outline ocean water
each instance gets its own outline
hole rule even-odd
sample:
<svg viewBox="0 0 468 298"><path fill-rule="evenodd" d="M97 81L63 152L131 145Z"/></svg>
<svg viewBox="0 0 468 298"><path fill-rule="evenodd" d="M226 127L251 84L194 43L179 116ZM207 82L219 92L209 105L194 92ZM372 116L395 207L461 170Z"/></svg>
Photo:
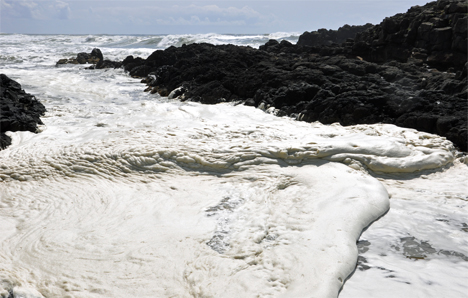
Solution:
<svg viewBox="0 0 468 298"><path fill-rule="evenodd" d="M98 47L109 60L121 60L130 55L146 57L154 50L193 42L228 43L258 47L272 37L297 42L297 33L278 33L267 35L186 35L170 36L60 35L0 35L0 72L18 81L27 92L35 95L48 109L37 134L26 132L9 133L14 145L0 152L0 297L50 298L57 297L343 297L351 298L384 297L466 297L468 273L468 159L448 141L438 136L383 124L343 127L337 124L303 123L287 117L277 117L271 109L266 111L232 103L209 105L173 100L142 92L145 86L118 69L86 70L84 65L55 66L55 62Z"/></svg>

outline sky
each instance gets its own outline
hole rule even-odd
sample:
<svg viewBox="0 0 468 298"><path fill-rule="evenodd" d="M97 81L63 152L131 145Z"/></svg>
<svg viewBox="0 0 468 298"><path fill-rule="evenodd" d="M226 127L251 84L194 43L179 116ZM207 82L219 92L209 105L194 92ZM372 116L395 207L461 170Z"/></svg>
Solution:
<svg viewBox="0 0 468 298"><path fill-rule="evenodd" d="M252 0L248 1L236 0L201 1L153 0L8 0L0 0L0 33L47 34L191 34L206 33L257 34L281 32L296 32L313 31L321 28L336 29L345 24L354 25L362 25L367 23L378 24L386 17L405 12L412 6L425 4L429 1L413 0L295 0Z"/></svg>

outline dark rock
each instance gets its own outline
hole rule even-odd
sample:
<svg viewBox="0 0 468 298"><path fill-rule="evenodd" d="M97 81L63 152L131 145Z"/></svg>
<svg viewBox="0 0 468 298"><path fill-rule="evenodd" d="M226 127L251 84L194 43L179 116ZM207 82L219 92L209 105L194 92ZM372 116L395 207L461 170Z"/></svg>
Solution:
<svg viewBox="0 0 468 298"><path fill-rule="evenodd" d="M56 66L63 64L95 64L102 60L102 54L100 50L98 49L93 49L91 53L89 54L84 52L78 53L76 58L65 59L61 59L57 61Z"/></svg>
<svg viewBox="0 0 468 298"><path fill-rule="evenodd" d="M244 105L249 106L256 106L256 103L254 99L252 98L248 98L250 99L245 100Z"/></svg>
<svg viewBox="0 0 468 298"><path fill-rule="evenodd" d="M100 49L94 48L89 54L84 52L78 53L76 58L65 59L61 59L57 61L56 66L63 64L93 64L87 69L94 69L115 68L119 68L122 66L122 62L113 61L105 60L102 53Z"/></svg>
<svg viewBox="0 0 468 298"><path fill-rule="evenodd" d="M95 65L94 69L98 69L113 68L119 68L122 66L122 62L115 61L111 61L106 59L105 60L101 60Z"/></svg>
<svg viewBox="0 0 468 298"><path fill-rule="evenodd" d="M279 48L279 44L280 45L278 41L273 39L270 39L268 42L258 48L261 50L268 51L268 50L273 51L278 48Z"/></svg>
<svg viewBox="0 0 468 298"><path fill-rule="evenodd" d="M86 53L78 53L76 60L77 60L79 64L86 64L89 59L90 59L91 55Z"/></svg>
<svg viewBox="0 0 468 298"><path fill-rule="evenodd" d="M67 64L69 61L69 59L61 59L57 61L56 64L57 65L63 64Z"/></svg>
<svg viewBox="0 0 468 298"><path fill-rule="evenodd" d="M11 138L9 136L2 132L0 132L0 150L4 149L11 145Z"/></svg>
<svg viewBox="0 0 468 298"><path fill-rule="evenodd" d="M130 75L133 77L145 77L152 71L152 67L146 65L142 65L136 66L130 65L133 66L131 69Z"/></svg>
<svg viewBox="0 0 468 298"><path fill-rule="evenodd" d="M0 74L0 111L1 115L0 122L0 149L4 149L11 144L11 139L4 133L7 131L27 131L36 132L38 124L43 124L40 118L46 111L45 107L32 95L27 93L22 89L20 84L3 74Z"/></svg>
<svg viewBox="0 0 468 298"><path fill-rule="evenodd" d="M345 25L337 30L320 29L316 31L308 32L304 32L299 38L297 45L302 46L316 46L337 44L341 44L345 42L349 39L353 40L357 33L364 31L372 27L372 24L368 23L368 24L361 26L355 26Z"/></svg>
<svg viewBox="0 0 468 298"><path fill-rule="evenodd" d="M468 3L465 1L456 2L454 1L445 6L445 8L444 9L447 14L460 13L467 13Z"/></svg>
<svg viewBox="0 0 468 298"><path fill-rule="evenodd" d="M438 51L449 50L451 49L452 41L452 28L450 27L445 27L443 28L436 28L431 31L431 35L429 40L429 44L433 47L431 47L431 51Z"/></svg>
<svg viewBox="0 0 468 298"><path fill-rule="evenodd" d="M466 1L459 0L430 2L423 6L416 6L409 9L406 13L387 18L378 25L356 34L355 42L351 50L353 54L361 57L368 61L377 62L383 62L393 59L401 62L405 62L421 49L425 49L425 53L412 58L420 59L434 67L444 70L453 67L458 70L462 69L467 60L466 50L467 40L467 18L466 14L467 6Z"/></svg>
<svg viewBox="0 0 468 298"><path fill-rule="evenodd" d="M96 48L95 48L91 51L90 55L91 57L95 57L99 61L104 60L103 54L102 53L100 49Z"/></svg>
<svg viewBox="0 0 468 298"><path fill-rule="evenodd" d="M139 57L135 58L132 56L128 56L122 62L122 66L123 66L125 71L129 71L137 67L144 65L145 61L146 60Z"/></svg>

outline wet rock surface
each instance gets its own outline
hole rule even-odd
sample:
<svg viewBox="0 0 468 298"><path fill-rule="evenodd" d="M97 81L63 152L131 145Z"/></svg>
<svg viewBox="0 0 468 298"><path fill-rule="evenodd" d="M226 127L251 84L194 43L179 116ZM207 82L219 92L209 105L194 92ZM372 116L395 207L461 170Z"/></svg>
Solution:
<svg viewBox="0 0 468 298"><path fill-rule="evenodd" d="M7 131L27 131L36 132L38 124L43 124L40 118L45 112L46 110L43 104L38 101L33 95L27 93L22 89L20 84L3 74L0 74L0 111L1 115L0 122L0 149L4 149L11 144L11 138L4 133Z"/></svg>
<svg viewBox="0 0 468 298"><path fill-rule="evenodd" d="M340 45L332 42L315 43L302 41L295 45L287 41L270 40L258 50L248 47L229 45L192 44L155 51L146 59L129 56L121 63L131 76L143 78L147 91L165 96L211 104L229 101L235 101L264 109L274 108L278 116L290 116L303 121L319 121L325 124L337 122L344 125L387 123L445 136L462 150L467 152L467 82L466 45L466 3L462 1L440 1L429 3L422 7L413 7L406 13L387 18L379 25L370 27ZM330 40L330 36L336 34L326 30L318 31L325 36L319 40Z"/></svg>

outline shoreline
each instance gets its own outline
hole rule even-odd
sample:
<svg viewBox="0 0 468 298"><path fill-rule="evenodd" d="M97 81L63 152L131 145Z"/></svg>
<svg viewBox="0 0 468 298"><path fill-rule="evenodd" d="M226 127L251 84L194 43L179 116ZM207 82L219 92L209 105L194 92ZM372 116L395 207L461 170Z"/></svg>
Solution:
<svg viewBox="0 0 468 298"><path fill-rule="evenodd" d="M302 34L296 45L286 41L270 40L258 49L246 46L209 44L203 43L184 45L155 51L146 58L129 56L122 61L112 61L105 59L100 50L95 48L91 53L79 53L77 59L61 59L57 64L93 64L89 69L122 68L132 77L141 79L147 86L146 91L174 99L213 104L224 102L240 102L246 105L272 111L278 116L289 116L301 121L311 122L318 121L324 124L338 123L346 125L385 123L439 135L451 140L463 153L468 151L467 129L468 95L466 39L468 19L466 2L440 0L425 5L412 7L406 13L387 18L377 25L350 26L345 25L337 30L320 29ZM4 133L7 129L3 124L2 139L8 141Z"/></svg>
<svg viewBox="0 0 468 298"><path fill-rule="evenodd" d="M148 86L145 91L179 99L211 104L222 102L237 101L259 108L276 110L278 116L288 116L307 122L319 121L324 124L339 123L343 125L386 123L439 135L451 141L462 151L468 151L467 129L468 95L466 44L467 5L462 1L438 1L410 8L407 13L387 18L378 25L344 26L337 30L320 29L314 32L306 32L300 36L296 45L284 40L280 42L272 39L258 49L232 45L192 44L155 51L146 58L129 56L122 61L122 66L132 77L139 78Z"/></svg>

